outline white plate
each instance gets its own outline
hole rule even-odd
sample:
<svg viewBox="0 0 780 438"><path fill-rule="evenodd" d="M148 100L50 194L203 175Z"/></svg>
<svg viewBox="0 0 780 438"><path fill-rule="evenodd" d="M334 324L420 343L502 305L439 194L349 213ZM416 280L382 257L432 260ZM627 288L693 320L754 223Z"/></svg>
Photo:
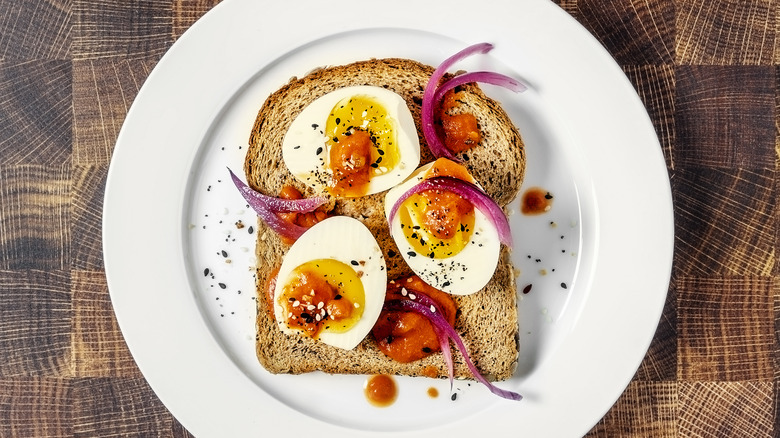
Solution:
<svg viewBox="0 0 780 438"><path fill-rule="evenodd" d="M297 1L294 10L280 2L227 0L208 13L177 41L150 75L130 110L114 150L104 202L104 254L110 293L121 329L139 367L164 404L195 436L251 436L301 427L342 436L364 436L387 431L403 432L403 436L422 436L434 431L457 436L512 430L525 436L582 436L604 415L631 380L654 334L667 292L673 245L673 224L669 182L660 146L641 102L622 72L600 45L568 15L546 0L498 3L489 7L449 1L422 2L403 0L377 7L343 0L329 2ZM463 69L496 69L523 79L532 89L518 96L489 86L485 92L501 101L523 134L528 150L528 169L524 189L538 185L555 195L552 211L540 216L511 215L519 290L532 283L529 294L520 292L521 361L513 378L498 385L521 392L526 397L519 403L495 398L479 384L457 381L452 402L446 380L399 378L399 401L384 410L367 404L361 389L366 376L277 376L267 373L254 358L253 235L248 232L256 219L229 182L226 165L240 173L248 137L257 111L266 96L293 76L302 76L315 67L374 57L408 57L434 65L467 45L484 41L495 43L494 51L459 64ZM439 397L427 396L428 387L439 389Z"/></svg>

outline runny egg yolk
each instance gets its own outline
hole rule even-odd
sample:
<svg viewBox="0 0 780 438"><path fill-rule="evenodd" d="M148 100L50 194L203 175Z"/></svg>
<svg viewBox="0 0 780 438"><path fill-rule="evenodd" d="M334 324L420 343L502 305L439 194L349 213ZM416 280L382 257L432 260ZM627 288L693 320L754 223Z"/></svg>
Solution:
<svg viewBox="0 0 780 438"><path fill-rule="evenodd" d="M396 166L400 159L400 154L397 144L394 119L388 115L387 109L375 99L367 95L353 95L338 102L331 111L326 122L327 145L329 150L329 166L333 173L333 181L330 188L335 195L348 196L362 196L367 190L367 185L370 178L388 173Z"/></svg>
<svg viewBox="0 0 780 438"><path fill-rule="evenodd" d="M474 229L475 218L473 205L456 194L448 191L429 190L411 196L404 202L399 210L402 229L405 237L416 253L435 259L448 258L458 253L468 244ZM472 182L473 178L463 166L443 158L436 161L424 177L449 176Z"/></svg>
<svg viewBox="0 0 780 438"><path fill-rule="evenodd" d="M330 259L319 259L309 261L295 268L288 277L278 300L277 304L284 308L288 327L299 330L316 340L323 331L341 333L348 331L360 320L365 304L365 292L358 273L351 266L339 261Z"/></svg>

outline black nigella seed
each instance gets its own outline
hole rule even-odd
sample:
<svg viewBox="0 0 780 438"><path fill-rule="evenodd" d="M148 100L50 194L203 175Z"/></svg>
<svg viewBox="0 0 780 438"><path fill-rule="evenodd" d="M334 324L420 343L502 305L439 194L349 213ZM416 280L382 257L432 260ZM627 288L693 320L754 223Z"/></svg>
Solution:
<svg viewBox="0 0 780 438"><path fill-rule="evenodd" d="M451 398L452 401L455 401L457 397L457 393L453 393L450 398Z"/></svg>
<svg viewBox="0 0 780 438"><path fill-rule="evenodd" d="M226 287L227 287L225 283L218 283L219 287L222 289L226 289Z"/></svg>
<svg viewBox="0 0 780 438"><path fill-rule="evenodd" d="M561 286L563 289L567 289L567 287L566 283L563 282L562 281Z"/></svg>
<svg viewBox="0 0 780 438"><path fill-rule="evenodd" d="M221 253L223 257L228 257L228 253L224 250L222 250Z"/></svg>
<svg viewBox="0 0 780 438"><path fill-rule="evenodd" d="M360 264L357 261L353 260L350 263L352 264L350 265L357 266Z"/></svg>
<svg viewBox="0 0 780 438"><path fill-rule="evenodd" d="M415 257L417 255L416 252L412 251L408 251L410 252L407 252L407 255L411 257Z"/></svg>
<svg viewBox="0 0 780 438"><path fill-rule="evenodd" d="M253 234L254 230L253 226L249 226L251 227L248 227L248 234Z"/></svg>

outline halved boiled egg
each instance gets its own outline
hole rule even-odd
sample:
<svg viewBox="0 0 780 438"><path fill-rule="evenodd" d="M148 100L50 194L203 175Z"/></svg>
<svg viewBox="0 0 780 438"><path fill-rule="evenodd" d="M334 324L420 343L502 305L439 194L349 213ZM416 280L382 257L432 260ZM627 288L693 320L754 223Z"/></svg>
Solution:
<svg viewBox="0 0 780 438"><path fill-rule="evenodd" d="M282 148L284 162L292 174L301 181L319 190L325 189L336 196L357 197L384 191L398 184L410 175L419 164L420 156L420 147L414 120L404 99L396 93L381 87L369 86L352 86L338 89L318 98L304 108L294 120L284 138Z"/></svg>
<svg viewBox="0 0 780 438"><path fill-rule="evenodd" d="M440 290L456 295L466 295L479 291L490 281L497 265L500 252L500 241L497 229L489 219L469 202L452 192L431 190L413 194L402 203L392 221L390 215L393 206L406 192L425 179L436 176L449 176L477 184L464 167L445 158L441 158L418 169L403 183L388 191L385 200L385 213L390 223L391 234L402 256L408 265L423 281Z"/></svg>
<svg viewBox="0 0 780 438"><path fill-rule="evenodd" d="M384 258L380 248L370 231L359 221L350 217L334 216L319 222L304 233L290 248L281 265L274 293L274 315L280 329L286 333L304 335L336 347L351 349L358 345L369 332L379 316L384 302L387 278Z"/></svg>

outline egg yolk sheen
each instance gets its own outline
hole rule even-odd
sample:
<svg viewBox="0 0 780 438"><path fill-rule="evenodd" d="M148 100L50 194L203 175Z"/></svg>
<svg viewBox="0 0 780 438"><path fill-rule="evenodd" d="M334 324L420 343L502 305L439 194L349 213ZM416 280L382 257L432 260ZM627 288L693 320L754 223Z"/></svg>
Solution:
<svg viewBox="0 0 780 438"><path fill-rule="evenodd" d="M313 339L317 339L322 331L341 333L348 331L361 319L365 302L365 293L362 282L352 267L340 261L329 259L319 259L307 262L295 268L287 279L277 303L284 308L288 327L301 330Z"/></svg>
<svg viewBox="0 0 780 438"><path fill-rule="evenodd" d="M405 237L416 253L437 259L448 258L458 253L468 244L474 229L475 218L473 205L456 194L449 191L429 190L412 195L404 202L399 210L402 231ZM468 181L474 181L463 166L443 158L436 161L424 177L449 176Z"/></svg>
<svg viewBox="0 0 780 438"><path fill-rule="evenodd" d="M327 119L326 124L327 145L329 150L329 166L333 173L333 181L330 188L332 193L337 196L354 197L361 196L366 193L369 180L373 177L387 173L394 168L400 159L395 130L396 121L388 115L388 110L380 103L368 95L355 95L342 100L334 106Z"/></svg>

